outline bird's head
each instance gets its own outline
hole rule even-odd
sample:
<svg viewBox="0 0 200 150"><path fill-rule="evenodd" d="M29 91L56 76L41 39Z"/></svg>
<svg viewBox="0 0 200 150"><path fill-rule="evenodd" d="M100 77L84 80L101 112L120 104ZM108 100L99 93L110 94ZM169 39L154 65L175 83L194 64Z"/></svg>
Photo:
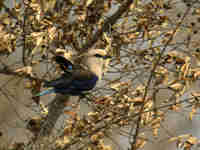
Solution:
<svg viewBox="0 0 200 150"><path fill-rule="evenodd" d="M88 53L84 55L83 64L87 66L91 72L93 72L95 74L101 79L102 74L104 73L104 68L106 64L106 61L112 57L110 56L109 56L105 50L101 49L93 49L88 52Z"/></svg>
<svg viewBox="0 0 200 150"><path fill-rule="evenodd" d="M65 72L69 72L68 73L72 71L73 70L73 66L72 62L65 58L65 57L57 55L57 57L56 55L53 59L59 64L61 69Z"/></svg>

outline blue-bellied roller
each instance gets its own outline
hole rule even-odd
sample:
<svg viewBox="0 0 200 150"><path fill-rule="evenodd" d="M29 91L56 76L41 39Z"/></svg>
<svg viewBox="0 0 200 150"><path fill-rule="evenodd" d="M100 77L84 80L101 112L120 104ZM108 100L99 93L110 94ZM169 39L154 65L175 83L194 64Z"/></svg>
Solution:
<svg viewBox="0 0 200 150"><path fill-rule="evenodd" d="M47 94L54 93L64 94L76 96L81 95L85 92L86 92L94 88L97 83L102 77L105 60L111 58L104 50L100 49L93 49L95 50L91 50L86 54L84 54L81 58L80 64L73 64L72 62L61 56L57 56L55 57L55 61L59 64L61 68L64 72L58 79L50 81L45 83L44 87L50 88L44 91L43 91L36 95L37 96L42 96Z"/></svg>

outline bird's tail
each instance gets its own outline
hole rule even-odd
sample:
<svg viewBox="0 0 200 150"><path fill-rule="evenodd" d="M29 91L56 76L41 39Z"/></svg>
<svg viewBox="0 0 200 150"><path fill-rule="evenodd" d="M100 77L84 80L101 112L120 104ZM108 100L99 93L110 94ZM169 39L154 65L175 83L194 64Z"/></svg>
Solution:
<svg viewBox="0 0 200 150"><path fill-rule="evenodd" d="M36 97L41 96L47 95L48 94L56 92L55 91L55 89L53 87L52 89L48 89L39 93L35 95Z"/></svg>

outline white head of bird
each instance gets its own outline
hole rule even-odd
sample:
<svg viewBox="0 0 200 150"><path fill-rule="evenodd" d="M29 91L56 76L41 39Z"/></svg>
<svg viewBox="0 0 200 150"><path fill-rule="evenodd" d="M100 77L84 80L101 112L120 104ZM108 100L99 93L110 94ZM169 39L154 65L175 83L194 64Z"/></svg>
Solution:
<svg viewBox="0 0 200 150"><path fill-rule="evenodd" d="M102 49L92 49L87 52L89 53L84 54L82 61L83 65L87 66L89 70L93 73L98 76L99 80L101 79L104 72L104 69L106 62L107 59L111 57L109 56L108 56L106 51Z"/></svg>

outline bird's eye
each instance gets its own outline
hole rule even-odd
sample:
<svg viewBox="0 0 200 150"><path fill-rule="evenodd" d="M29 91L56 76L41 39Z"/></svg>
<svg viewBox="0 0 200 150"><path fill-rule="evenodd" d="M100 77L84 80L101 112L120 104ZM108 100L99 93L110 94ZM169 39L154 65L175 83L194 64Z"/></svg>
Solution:
<svg viewBox="0 0 200 150"><path fill-rule="evenodd" d="M63 71L72 70L73 68L73 64L68 60L64 57L62 56L55 56L55 60L60 66Z"/></svg>
<svg viewBox="0 0 200 150"><path fill-rule="evenodd" d="M103 56L105 55L95 54L94 56L98 58L100 58L107 59L112 57L108 55Z"/></svg>
<svg viewBox="0 0 200 150"><path fill-rule="evenodd" d="M103 56L99 54L95 54L94 56L100 58L104 57Z"/></svg>

